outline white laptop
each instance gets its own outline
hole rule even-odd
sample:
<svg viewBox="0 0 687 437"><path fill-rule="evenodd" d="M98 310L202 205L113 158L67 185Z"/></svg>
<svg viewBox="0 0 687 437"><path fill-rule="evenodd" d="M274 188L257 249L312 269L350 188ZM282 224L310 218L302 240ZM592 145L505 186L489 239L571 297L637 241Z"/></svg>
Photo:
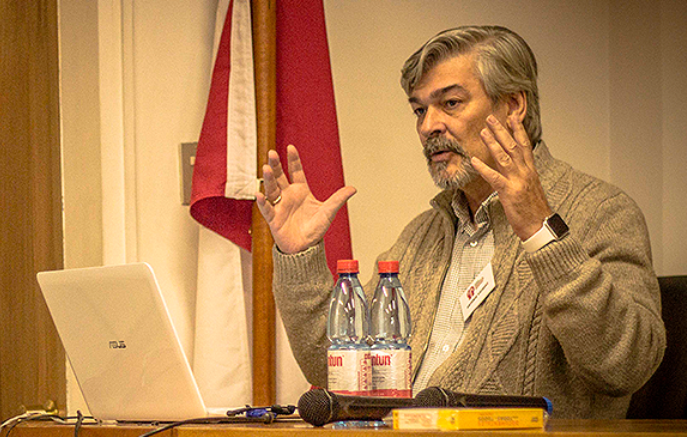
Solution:
<svg viewBox="0 0 687 437"><path fill-rule="evenodd" d="M206 409L151 267L146 262L125 265L41 272L37 276L44 297L90 412L96 419L124 421L173 421L220 415L223 409Z"/></svg>

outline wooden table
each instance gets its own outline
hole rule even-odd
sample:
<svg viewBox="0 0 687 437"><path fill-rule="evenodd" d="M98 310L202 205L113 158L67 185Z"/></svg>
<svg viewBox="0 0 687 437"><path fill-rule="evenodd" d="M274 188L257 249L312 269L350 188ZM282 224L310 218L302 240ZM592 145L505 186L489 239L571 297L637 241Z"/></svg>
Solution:
<svg viewBox="0 0 687 437"><path fill-rule="evenodd" d="M532 434L545 434L552 437L609 437L610 433L615 437L687 437L687 420L621 420L617 421L605 420L573 420L551 419L545 431L519 430L467 431L444 432L436 431L400 431L389 429L332 429L328 427L316 428L300 420L278 421L270 425L259 424L186 425L155 435L161 437L255 437L259 436L274 437L310 436L319 437L368 437L391 436L398 437L439 436L462 434L466 437L533 437ZM155 428L148 425L85 425L80 429L79 437L136 437ZM10 437L74 437L74 426L27 422L19 425L12 430ZM6 437L4 432L0 437Z"/></svg>

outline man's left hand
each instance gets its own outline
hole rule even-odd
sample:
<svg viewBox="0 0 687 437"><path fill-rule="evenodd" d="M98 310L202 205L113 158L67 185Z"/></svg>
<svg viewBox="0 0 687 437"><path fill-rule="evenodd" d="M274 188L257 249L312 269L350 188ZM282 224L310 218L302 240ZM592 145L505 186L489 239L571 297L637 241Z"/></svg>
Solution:
<svg viewBox="0 0 687 437"><path fill-rule="evenodd" d="M516 235L524 242L541 228L544 220L553 213L549 206L535 166L532 147L528 136L521 122L512 114L507 120L511 133L494 116L490 115L487 119L487 127L481 131L481 137L495 161L495 168L491 168L478 158L473 157L471 161L473 166L498 194L506 216Z"/></svg>

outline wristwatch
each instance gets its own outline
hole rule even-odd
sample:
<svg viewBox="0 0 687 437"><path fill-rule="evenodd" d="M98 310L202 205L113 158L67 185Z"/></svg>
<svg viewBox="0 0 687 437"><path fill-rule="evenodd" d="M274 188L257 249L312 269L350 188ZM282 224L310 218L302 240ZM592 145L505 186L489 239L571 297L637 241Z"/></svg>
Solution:
<svg viewBox="0 0 687 437"><path fill-rule="evenodd" d="M532 253L535 252L553 241L560 240L569 233L569 229L566 223L558 213L555 213L544 220L542 228L529 238L521 243L526 252Z"/></svg>

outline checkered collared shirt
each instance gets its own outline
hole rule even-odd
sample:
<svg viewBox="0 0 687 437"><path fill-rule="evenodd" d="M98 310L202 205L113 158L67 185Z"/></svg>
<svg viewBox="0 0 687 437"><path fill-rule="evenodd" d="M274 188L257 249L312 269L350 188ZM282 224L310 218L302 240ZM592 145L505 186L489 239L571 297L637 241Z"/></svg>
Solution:
<svg viewBox="0 0 687 437"><path fill-rule="evenodd" d="M462 192L458 190L451 205L458 219L450 266L441 289L441 293L428 346L413 386L414 394L427 387L428 382L435 370L454 352L459 348L470 320L464 321L459 298L485 266L491 261L494 251L493 231L490 225L486 205L498 198L495 192L487 198L476 212L474 226L471 220L468 204Z"/></svg>

